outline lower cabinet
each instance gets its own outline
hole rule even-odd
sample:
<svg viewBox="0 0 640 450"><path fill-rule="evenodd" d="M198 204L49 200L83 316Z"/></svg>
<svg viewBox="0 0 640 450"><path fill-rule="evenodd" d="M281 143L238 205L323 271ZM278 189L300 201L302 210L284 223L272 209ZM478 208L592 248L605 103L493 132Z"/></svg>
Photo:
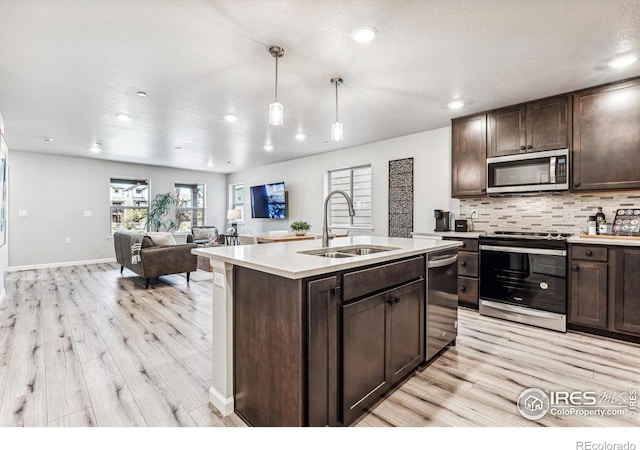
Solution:
<svg viewBox="0 0 640 450"><path fill-rule="evenodd" d="M640 336L640 278L638 269L640 266L640 249L632 248L617 249L616 254L616 261L614 303L614 316L613 327L616 331L624 333L630 333Z"/></svg>
<svg viewBox="0 0 640 450"><path fill-rule="evenodd" d="M575 245L570 246L570 279L568 324L570 328L579 329L585 328L589 331L619 338L640 341L640 278L637 271L640 266L640 249L635 247L609 246L595 245L597 246Z"/></svg>
<svg viewBox="0 0 640 450"><path fill-rule="evenodd" d="M377 400L381 394L419 365L424 359L424 281L420 280L343 306L343 413L344 423L348 424L361 414L363 410Z"/></svg>
<svg viewBox="0 0 640 450"><path fill-rule="evenodd" d="M571 283L570 287L571 293L569 315L569 321L573 323L602 328L607 328L607 311L608 301L607 297L608 277L608 264L605 262L597 262L577 260L573 259L571 267Z"/></svg>

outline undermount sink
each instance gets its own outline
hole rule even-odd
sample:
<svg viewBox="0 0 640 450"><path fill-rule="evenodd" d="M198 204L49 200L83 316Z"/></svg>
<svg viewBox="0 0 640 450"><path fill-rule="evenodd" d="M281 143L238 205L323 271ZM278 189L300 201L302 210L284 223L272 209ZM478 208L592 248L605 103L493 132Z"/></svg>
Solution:
<svg viewBox="0 0 640 450"><path fill-rule="evenodd" d="M329 258L346 258L350 257L368 255L386 251L397 250L397 247L389 247L369 245L351 245L353 246L337 247L325 248L303 251L297 253L326 257Z"/></svg>

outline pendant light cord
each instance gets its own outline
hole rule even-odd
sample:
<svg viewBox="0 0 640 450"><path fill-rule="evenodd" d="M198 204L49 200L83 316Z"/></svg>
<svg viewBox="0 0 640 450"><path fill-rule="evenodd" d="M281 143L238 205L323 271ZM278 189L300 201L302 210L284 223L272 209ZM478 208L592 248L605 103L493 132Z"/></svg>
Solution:
<svg viewBox="0 0 640 450"><path fill-rule="evenodd" d="M336 109L336 122L339 122L338 115L338 86L339 82L337 81L336 80L335 85Z"/></svg>
<svg viewBox="0 0 640 450"><path fill-rule="evenodd" d="M275 80L275 102L277 102L278 86L278 61L279 57L277 56L275 56L276 67Z"/></svg>

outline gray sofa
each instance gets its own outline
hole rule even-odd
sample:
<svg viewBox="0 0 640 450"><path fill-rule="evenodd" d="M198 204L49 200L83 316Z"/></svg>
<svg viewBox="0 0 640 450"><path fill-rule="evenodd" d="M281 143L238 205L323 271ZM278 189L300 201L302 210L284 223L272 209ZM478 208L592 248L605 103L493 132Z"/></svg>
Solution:
<svg viewBox="0 0 640 450"><path fill-rule="evenodd" d="M172 235L170 241L167 240L168 236L161 236L166 233L137 234L126 231L115 231L114 236L114 243L117 262L121 265L121 274L125 267L146 279L145 289L149 287L150 279L159 276L180 273L186 273L187 283L190 278L190 272L197 270L197 256L192 254L191 250L197 246L188 235L186 244L175 244Z"/></svg>

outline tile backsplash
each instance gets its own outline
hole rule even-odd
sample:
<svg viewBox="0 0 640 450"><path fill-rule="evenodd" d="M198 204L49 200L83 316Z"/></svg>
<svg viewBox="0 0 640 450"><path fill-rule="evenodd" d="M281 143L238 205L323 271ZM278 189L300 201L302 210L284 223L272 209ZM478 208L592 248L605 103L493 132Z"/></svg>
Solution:
<svg viewBox="0 0 640 450"><path fill-rule="evenodd" d="M608 223L614 221L615 211L619 208L640 207L640 191L627 191L614 193L554 194L528 195L481 198L460 200L460 219L471 219L471 210L478 210L478 218L473 220L474 230L485 231L497 230L510 231L517 231L552 232L578 234L586 231L588 216L595 215L598 207L602 207Z"/></svg>

